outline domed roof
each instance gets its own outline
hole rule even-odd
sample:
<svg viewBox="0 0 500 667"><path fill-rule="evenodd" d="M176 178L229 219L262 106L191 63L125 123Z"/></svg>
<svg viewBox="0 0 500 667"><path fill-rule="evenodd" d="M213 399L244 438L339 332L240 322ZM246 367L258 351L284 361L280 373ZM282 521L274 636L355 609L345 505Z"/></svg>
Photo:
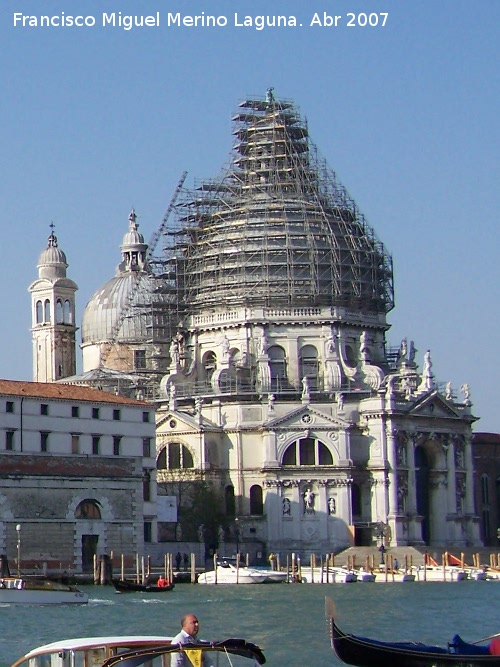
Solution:
<svg viewBox="0 0 500 667"><path fill-rule="evenodd" d="M153 320L158 317L158 312L168 309L172 299L171 295L165 291L163 281L154 276L148 263L146 253L148 247L138 229L134 209L129 216L129 230L125 235L121 246L122 260L117 268L115 276L96 291L87 304L83 313L81 332L83 346L106 342L139 342L151 339Z"/></svg>
<svg viewBox="0 0 500 667"><path fill-rule="evenodd" d="M45 278L66 277L66 270L68 267L66 256L64 252L59 248L57 238L52 231L48 238L48 245L41 253L39 257L37 267L39 270L40 277Z"/></svg>
<svg viewBox="0 0 500 667"><path fill-rule="evenodd" d="M87 304L83 314L81 332L83 345L110 341L114 338L118 341L140 341L148 338L148 327L150 330L151 308L158 281L153 277L145 273L131 272L115 276L96 291ZM119 331L115 332L118 320L126 308L130 311L129 315L125 317Z"/></svg>
<svg viewBox="0 0 500 667"><path fill-rule="evenodd" d="M187 196L178 210L188 238L183 247L185 262L185 304L191 311L200 312L206 308L257 307L343 307L357 312L386 313L393 307L392 260L344 188L318 157L316 149L309 139L307 126L291 102L275 99L271 88L266 99L255 99L244 101L234 119L236 142L231 166L221 179L203 183Z"/></svg>

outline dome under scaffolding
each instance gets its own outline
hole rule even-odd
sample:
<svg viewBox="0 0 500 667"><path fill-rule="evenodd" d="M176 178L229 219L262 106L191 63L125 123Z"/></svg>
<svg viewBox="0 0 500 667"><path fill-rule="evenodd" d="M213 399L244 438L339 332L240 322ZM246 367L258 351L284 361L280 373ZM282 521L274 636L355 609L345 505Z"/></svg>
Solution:
<svg viewBox="0 0 500 667"><path fill-rule="evenodd" d="M278 307L335 306L371 313L386 313L394 307L392 259L345 189L320 158L296 107L290 101L278 101L270 94L264 99L248 99L240 104L240 109L234 117L236 141L230 166L220 179L203 182L193 190L186 192L182 203L177 206L179 224L184 227L183 254L183 300L189 312L197 312L209 308L244 306Z"/></svg>

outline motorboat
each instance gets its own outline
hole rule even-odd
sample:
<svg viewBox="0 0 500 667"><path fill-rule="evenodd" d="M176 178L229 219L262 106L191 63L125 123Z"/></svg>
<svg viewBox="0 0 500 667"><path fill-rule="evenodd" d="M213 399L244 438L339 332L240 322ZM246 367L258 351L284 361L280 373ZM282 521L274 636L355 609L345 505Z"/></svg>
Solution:
<svg viewBox="0 0 500 667"><path fill-rule="evenodd" d="M316 568L304 567L301 570L301 574L300 579L302 583L354 583L358 581L358 576L356 572L347 568L338 566L331 566L327 567L314 567Z"/></svg>
<svg viewBox="0 0 500 667"><path fill-rule="evenodd" d="M111 582L116 591L122 593L136 592L149 593L162 593L172 591L175 585L174 583L165 581L164 585L153 584L147 583L143 584L126 579L118 579L112 578Z"/></svg>
<svg viewBox="0 0 500 667"><path fill-rule="evenodd" d="M437 566L422 565L418 566L413 566L412 571L415 574L418 581L458 582L463 581L468 579L468 574L464 569L454 566Z"/></svg>
<svg viewBox="0 0 500 667"><path fill-rule="evenodd" d="M255 568L255 571L265 575L265 581L262 583L280 583L285 582L289 579L289 574L285 571L281 571L269 569L262 568Z"/></svg>
<svg viewBox="0 0 500 667"><path fill-rule="evenodd" d="M217 565L215 570L208 571L200 574L197 580L199 584L261 584L266 582L267 573L262 571L245 567L238 567L226 562L222 562Z"/></svg>
<svg viewBox="0 0 500 667"><path fill-rule="evenodd" d="M56 665L60 667L72 667L78 665L88 665L94 667L100 667L107 659L130 651L169 645L172 637L163 636L129 635L124 636L109 636L69 639L57 641L35 648L14 662L12 667L43 667L47 665Z"/></svg>
<svg viewBox="0 0 500 667"><path fill-rule="evenodd" d="M83 638L58 641L41 646L31 651L13 663L12 667L45 667L49 665L56 667L74 667L80 665L96 667L135 667L145 664L149 667L164 667L171 664L170 655L183 652L191 664L203 664L203 654L208 653L208 664L216 664L220 667L251 667L257 663L264 664L266 660L264 655L258 646L243 639L228 639L218 642L210 642L202 641L189 645L172 644L171 637L139 635L117 636Z"/></svg>
<svg viewBox="0 0 500 667"><path fill-rule="evenodd" d="M463 641L459 635L455 635L450 643L445 647L427 645L420 642L388 642L365 638L343 632L336 624L331 611L332 607L331 601L327 600L327 616L329 620L331 640L333 651L342 662L359 667L500 667L500 649L498 638L493 640L489 645L480 645Z"/></svg>
<svg viewBox="0 0 500 667"><path fill-rule="evenodd" d="M0 604L84 604L88 603L89 596L74 586L68 585L43 577L11 577L9 576L0 578Z"/></svg>

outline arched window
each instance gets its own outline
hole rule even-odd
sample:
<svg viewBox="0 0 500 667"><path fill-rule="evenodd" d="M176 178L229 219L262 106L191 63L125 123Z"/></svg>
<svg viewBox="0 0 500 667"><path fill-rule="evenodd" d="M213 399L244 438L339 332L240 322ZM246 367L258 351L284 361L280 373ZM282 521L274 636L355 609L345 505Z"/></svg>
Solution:
<svg viewBox="0 0 500 667"><path fill-rule="evenodd" d="M287 466L320 466L333 465L333 458L331 452L324 443L314 438L303 438L291 444L284 453L282 460L282 465Z"/></svg>
<svg viewBox="0 0 500 667"><path fill-rule="evenodd" d="M80 502L75 511L75 518L78 519L93 519L91 520L101 519L101 513L98 501L87 499Z"/></svg>
<svg viewBox="0 0 500 667"><path fill-rule="evenodd" d="M73 320L72 315L71 304L69 300L65 300L64 302L63 313L63 322L67 324L71 324Z"/></svg>
<svg viewBox="0 0 500 667"><path fill-rule="evenodd" d="M43 305L41 301L37 301L36 304L36 323L40 324L41 323L43 322Z"/></svg>
<svg viewBox="0 0 500 667"><path fill-rule="evenodd" d="M314 390L318 388L318 353L316 347L309 345L305 345L300 350L299 360L300 372L300 379L307 377L309 380L309 387Z"/></svg>
<svg viewBox="0 0 500 667"><path fill-rule="evenodd" d="M263 496L262 487L259 485L253 485L250 489L250 515L263 515Z"/></svg>
<svg viewBox="0 0 500 667"><path fill-rule="evenodd" d="M481 477L481 485L482 503L485 507L489 505L489 479L488 475L484 474Z"/></svg>
<svg viewBox="0 0 500 667"><path fill-rule="evenodd" d="M236 516L236 507L234 489L233 485L228 485L225 489L225 507L227 516Z"/></svg>
<svg viewBox="0 0 500 667"><path fill-rule="evenodd" d="M193 456L187 447L177 442L171 442L162 448L157 458L157 470L166 469L170 470L181 469L188 469L194 467Z"/></svg>
<svg viewBox="0 0 500 667"><path fill-rule="evenodd" d="M216 356L214 352L210 351L205 354L203 358L203 365L206 383L209 384L214 373L217 365L216 360Z"/></svg>
<svg viewBox="0 0 500 667"><path fill-rule="evenodd" d="M274 391L278 391L285 385L286 371L286 361L285 350L280 346L275 345L268 348L269 363L271 380L271 389Z"/></svg>
<svg viewBox="0 0 500 667"><path fill-rule="evenodd" d="M51 322L50 311L50 300L46 299L44 303L44 321L45 323L49 323Z"/></svg>
<svg viewBox="0 0 500 667"><path fill-rule="evenodd" d="M56 304L56 323L61 323L64 321L63 310L63 304L61 299L57 299Z"/></svg>

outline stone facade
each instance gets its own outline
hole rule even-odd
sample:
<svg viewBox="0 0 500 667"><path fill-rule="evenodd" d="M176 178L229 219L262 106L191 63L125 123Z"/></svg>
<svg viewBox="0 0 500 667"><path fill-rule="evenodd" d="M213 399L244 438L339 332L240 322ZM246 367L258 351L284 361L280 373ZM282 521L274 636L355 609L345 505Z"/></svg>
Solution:
<svg viewBox="0 0 500 667"><path fill-rule="evenodd" d="M151 540L156 537L155 429L154 408L151 404L124 398L89 388L40 383L0 381L0 553L6 553L12 562L17 557L18 539L23 567L62 566L66 569L91 570L94 555L114 553L130 556L143 553L145 534Z"/></svg>

